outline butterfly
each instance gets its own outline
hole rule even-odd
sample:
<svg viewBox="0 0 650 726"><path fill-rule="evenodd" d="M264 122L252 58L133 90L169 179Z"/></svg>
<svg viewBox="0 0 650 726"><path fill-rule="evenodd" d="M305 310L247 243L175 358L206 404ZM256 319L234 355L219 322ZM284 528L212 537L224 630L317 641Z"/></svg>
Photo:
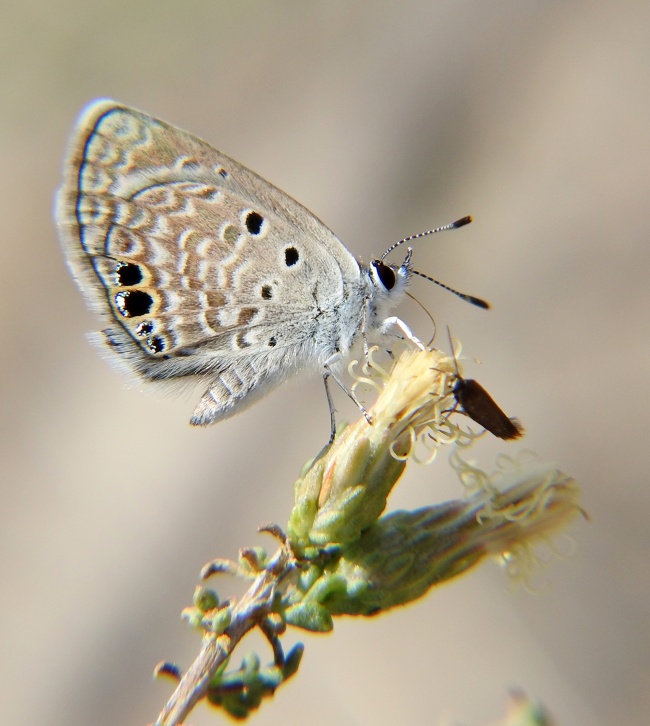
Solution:
<svg viewBox="0 0 650 726"><path fill-rule="evenodd" d="M326 382L330 375L346 389L335 370L357 339L393 332L420 344L405 323L388 313L402 299L412 274L410 249L402 265L386 264L383 257L363 266L316 216L276 187L195 136L134 109L107 99L89 104L78 120L64 165L64 181L57 198L56 218L67 261L88 302L106 323L98 337L127 370L148 381L202 378L208 385L190 419L193 425L209 425L239 413L298 371L319 371ZM452 290L456 294L484 308L488 303ZM459 227L470 221L468 217L443 228ZM334 409L327 389L333 428Z"/></svg>

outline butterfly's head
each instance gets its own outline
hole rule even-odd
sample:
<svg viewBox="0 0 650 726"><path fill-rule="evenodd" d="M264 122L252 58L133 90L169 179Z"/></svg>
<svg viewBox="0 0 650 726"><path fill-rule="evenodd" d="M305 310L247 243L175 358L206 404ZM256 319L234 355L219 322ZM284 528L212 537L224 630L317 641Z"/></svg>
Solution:
<svg viewBox="0 0 650 726"><path fill-rule="evenodd" d="M369 276L372 284L375 307L378 317L382 317L384 313L394 306L402 299L411 276L411 268L410 264L412 252L410 247L401 266L389 265L382 260L376 259L371 262L369 270Z"/></svg>
<svg viewBox="0 0 650 726"><path fill-rule="evenodd" d="M473 220L469 215L449 224L404 238L390 246L384 253L380 259L373 261L371 266L381 279L382 274L389 283L401 275L403 280L402 291L412 275L417 275L431 281L465 300L479 307L490 308L489 304L483 300L460 292L421 272L411 268L410 264L412 249L408 247L408 253L402 266L398 268L384 264L384 259L395 249L404 243L450 229L457 229L468 224ZM392 287L396 287L395 281ZM393 296L394 300L398 296Z"/></svg>

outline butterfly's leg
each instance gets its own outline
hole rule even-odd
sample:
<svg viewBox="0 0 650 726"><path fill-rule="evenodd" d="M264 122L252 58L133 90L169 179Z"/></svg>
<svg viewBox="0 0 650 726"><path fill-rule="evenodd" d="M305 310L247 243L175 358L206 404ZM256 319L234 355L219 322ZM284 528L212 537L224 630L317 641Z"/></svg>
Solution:
<svg viewBox="0 0 650 726"><path fill-rule="evenodd" d="M336 353L324 363L324 378L330 411L332 426L331 440L333 440L335 433L334 409L327 380L331 376L338 385L355 404L363 414L369 424L372 424L372 419L368 412L361 402L356 396L352 390L347 387L344 383L337 375L332 368L332 364L339 360L341 356L340 353Z"/></svg>
<svg viewBox="0 0 650 726"><path fill-rule="evenodd" d="M391 328L397 328L403 335L409 341L422 350L426 349L423 343L415 336L407 325L399 317L394 316L385 319L383 322L382 327L383 332L387 332Z"/></svg>
<svg viewBox="0 0 650 726"><path fill-rule="evenodd" d="M331 427L331 431L329 443L333 443L336 432L336 416L335 418L336 411L329 386L328 379L330 374L326 371L323 375L323 379L325 387L327 400L330 414Z"/></svg>
<svg viewBox="0 0 650 726"><path fill-rule="evenodd" d="M361 331L363 347L364 354L366 362L368 366L372 367L371 363L366 325L367 317L368 305L367 301L363 308L362 318L361 325Z"/></svg>

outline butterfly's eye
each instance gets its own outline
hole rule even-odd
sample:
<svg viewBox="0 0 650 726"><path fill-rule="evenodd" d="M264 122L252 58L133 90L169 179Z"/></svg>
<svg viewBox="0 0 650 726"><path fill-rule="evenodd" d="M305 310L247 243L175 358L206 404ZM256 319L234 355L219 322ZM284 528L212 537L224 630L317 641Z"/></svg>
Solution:
<svg viewBox="0 0 650 726"><path fill-rule="evenodd" d="M379 279L383 285L388 290L392 290L396 282L396 276L394 270L389 266L379 260L375 260L371 263Z"/></svg>

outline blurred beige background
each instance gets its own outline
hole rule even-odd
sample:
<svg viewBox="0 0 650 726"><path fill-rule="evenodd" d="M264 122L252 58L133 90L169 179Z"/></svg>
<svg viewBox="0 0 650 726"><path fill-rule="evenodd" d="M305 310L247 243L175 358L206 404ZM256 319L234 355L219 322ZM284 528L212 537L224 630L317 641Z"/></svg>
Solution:
<svg viewBox="0 0 650 726"><path fill-rule="evenodd" d="M307 648L300 674L257 714L254 724L391 724L485 723L502 712L506 688L517 685L543 700L562 726L646 723L650 705L650 484L642 455L650 408L648 354L650 158L650 4L641 0L571 2L526 0L418 2L125 1L6 2L0 30L0 107L2 255L1 557L3 723L11 724L139 725L153 721L172 689L169 683L151 681L152 667L163 658L188 667L200 641L179 619L204 562L216 556L235 556L239 545L272 544L254 534L260 522L287 520L295 475L328 437L327 409L320 379L291 383L238 418L201 432L186 424L197 396L170 397L131 390L83 337L97 326L64 266L50 211L68 135L83 104L98 96L114 97L200 135L305 203L365 261L399 238L471 213L473 226L416 245L416 267L494 304L490 314L473 308L422 280L412 290L482 364L466 367L528 431L525 444L578 478L592 522L573 525L574 553L541 572L538 592L511 591L504 575L491 562L411 606L373 620L343 620L327 638L290 633L286 644L302 639ZM392 507L414 507L462 495L444 456L431 467L411 467L393 498ZM480 454L487 469L498 451L517 452L521 445L484 442ZM424 337L429 325L412 304L399 311ZM195 726L217 723L222 717L202 706L190 718ZM343 417L357 414L337 393ZM214 582L225 596L234 583Z"/></svg>

